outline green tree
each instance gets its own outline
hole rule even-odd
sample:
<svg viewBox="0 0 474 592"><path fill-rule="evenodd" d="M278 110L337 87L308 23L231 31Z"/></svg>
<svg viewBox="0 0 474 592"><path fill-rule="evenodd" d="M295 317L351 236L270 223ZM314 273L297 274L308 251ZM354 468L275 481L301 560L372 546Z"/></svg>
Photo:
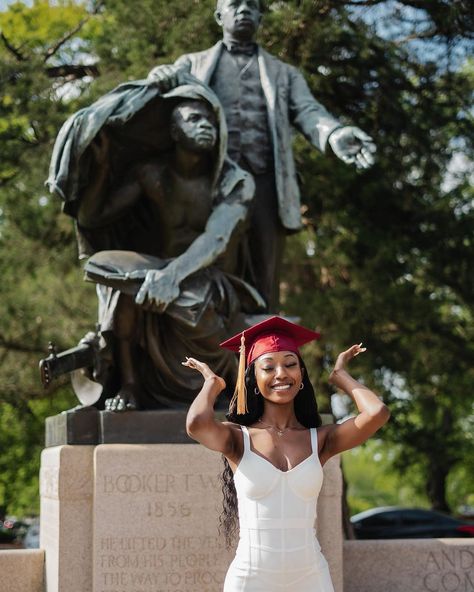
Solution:
<svg viewBox="0 0 474 592"><path fill-rule="evenodd" d="M420 469L425 477L425 491L434 509L450 510L446 494L449 471L472 456L472 395L468 386L472 380L473 233L474 227L473 195L468 171L451 187L445 186L451 160L459 146L472 159L472 117L470 108L473 86L470 71L448 61L440 65L421 57L402 43L383 40L366 23L327 3L327 13L321 12L322 3L287 3L281 15L273 14L269 42L292 61L303 66L315 92L333 112L354 121L376 138L379 149L376 167L362 175L316 154L303 143L298 143L299 170L303 172L303 191L308 208L306 232L292 240L286 256L285 308L320 326L325 336L317 364L329 367L338 349L363 339L369 350L356 364L363 378L381 391L392 409L392 421L383 436L398 445L394 463L402 473L408 467ZM454 38L465 39L465 22L454 31L456 18L448 32L441 27L442 3L422 3L431 9L424 15L435 29L440 42L452 46ZM285 36L275 34L285 21Z"/></svg>
<svg viewBox="0 0 474 592"><path fill-rule="evenodd" d="M53 340L63 349L79 339L89 327L94 314L95 302L93 290L81 283L72 224L61 214L56 200L51 200L44 187L52 146L59 127L70 112L87 100L88 81L82 77L97 74L97 67L81 63L82 57L90 48L90 38L94 31L94 9L88 13L82 4L38 1L31 5L20 2L12 3L0 16L0 141L2 157L0 161L0 330L0 505L5 505L9 512L32 512L38 509L37 479L39 467L39 453L43 444L44 418L74 404L69 388L61 381L47 394L39 383L38 361L46 352L48 341Z"/></svg>

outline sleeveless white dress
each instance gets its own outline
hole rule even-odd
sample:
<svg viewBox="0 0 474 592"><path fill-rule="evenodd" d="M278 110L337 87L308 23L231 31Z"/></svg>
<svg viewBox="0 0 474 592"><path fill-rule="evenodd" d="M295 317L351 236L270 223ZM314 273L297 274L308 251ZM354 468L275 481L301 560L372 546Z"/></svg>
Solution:
<svg viewBox="0 0 474 592"><path fill-rule="evenodd" d="M312 454L296 466L286 472L282 471L252 450L249 433L246 427L242 426L244 449L243 455L234 475L238 501L240 537L235 557L228 570L224 585L224 592L334 592L327 564L315 535L314 524L316 516L316 506L323 479L323 472L318 454L317 429L310 429Z"/></svg>

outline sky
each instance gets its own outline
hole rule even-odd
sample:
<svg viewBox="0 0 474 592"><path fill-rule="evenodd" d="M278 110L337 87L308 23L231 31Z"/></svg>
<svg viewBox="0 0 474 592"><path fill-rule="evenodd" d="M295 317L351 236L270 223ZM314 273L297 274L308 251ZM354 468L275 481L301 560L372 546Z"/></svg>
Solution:
<svg viewBox="0 0 474 592"><path fill-rule="evenodd" d="M354 7L351 11L374 27L377 34L383 38L399 41L414 33L420 34L430 28L430 22L427 18L424 10L412 8L396 0L386 0L382 5ZM408 49L416 54L417 58L422 61L428 60L437 62L440 67L446 67L448 57L445 43L436 40L413 40L405 44ZM452 47L449 57L451 61L451 67L456 68L465 61L468 56L474 55L474 42L470 40L464 40L456 43L455 47Z"/></svg>
<svg viewBox="0 0 474 592"><path fill-rule="evenodd" d="M16 1L17 0L0 0L0 11L4 11L8 6ZM32 1L26 1L25 4L32 4Z"/></svg>

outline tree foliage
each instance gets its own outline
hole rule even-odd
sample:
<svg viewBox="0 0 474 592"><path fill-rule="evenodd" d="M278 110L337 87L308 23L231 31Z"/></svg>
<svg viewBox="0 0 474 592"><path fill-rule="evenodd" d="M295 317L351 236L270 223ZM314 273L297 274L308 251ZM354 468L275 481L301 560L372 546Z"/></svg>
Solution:
<svg viewBox="0 0 474 592"><path fill-rule="evenodd" d="M394 417L382 435L396 451L391 460L402 472L408 467L426 477L422 483L433 506L442 509L463 500L450 491L450 474L460 475L473 457L472 425L473 333L473 194L468 170L452 173L453 162L471 162L473 149L471 100L474 83L474 67L461 53L472 43L473 25L469 2L364 0L268 1L260 41L270 52L302 69L317 99L345 122L357 124L374 137L379 148L376 166L360 174L327 155L320 155L299 136L294 144L305 207L305 230L289 238L282 291L284 313L300 315L302 322L321 328L324 341L307 349L311 375L318 386L322 404L328 405L327 371L339 348L364 339L369 351L357 360L354 371L385 395ZM126 79L143 78L155 64L171 62L182 53L207 48L221 36L212 18L214 0L86 2L36 0L11 3L0 15L0 144L2 148L0 167L0 425L1 467L23 465L29 478L37 471L42 428L42 418L49 413L45 397L52 397L56 409L73 401L62 382L52 394L40 391L36 364L51 338L61 347L70 347L95 323L95 291L81 281L72 223L60 213L60 204L46 193L43 185L55 136L65 117ZM13 510L29 479L12 476L1 494Z"/></svg>
<svg viewBox="0 0 474 592"><path fill-rule="evenodd" d="M468 66L455 70L412 54L407 47L375 37L367 24L349 19L344 11L326 14L330 24L322 29L312 16L315 4L307 5L306 19L296 19L309 25L303 36L293 27L288 15L281 15L290 28L283 42L274 37L274 45L293 40L291 60L302 65L318 96L332 111L359 124L376 139L379 149L376 167L362 175L316 154L298 142L299 169L303 172L303 189L308 209L307 233L296 238L288 251L287 268L286 305L291 312L305 311L304 317L321 327L326 336L320 357L328 368L338 348L363 339L369 351L357 364L365 379L385 394L394 416L384 436L398 445L394 464L402 471L415 466L424 473L426 492L434 508L448 510L445 487L450 470L472 455L472 396L469 387L473 377L473 234L474 226L473 193L468 172L449 185L449 165L461 145L467 158L472 158L472 77Z"/></svg>
<svg viewBox="0 0 474 592"><path fill-rule="evenodd" d="M0 142L1 148L0 173L0 374L0 505L5 505L10 512L37 511L37 477L39 466L39 452L44 441L44 417L72 406L74 399L63 381L46 394L39 383L38 361L46 353L49 339L66 349L89 329L95 307L93 290L80 281L80 269L77 263L73 225L60 212L59 203L50 199L44 186L53 143L61 123L88 98L81 93L89 86L80 79L71 87L81 64L81 53L88 44L88 14L84 7L71 2L50 3L40 0L32 5L16 2L0 15ZM79 44L71 34L79 28L83 35ZM56 76L64 63L63 76Z"/></svg>

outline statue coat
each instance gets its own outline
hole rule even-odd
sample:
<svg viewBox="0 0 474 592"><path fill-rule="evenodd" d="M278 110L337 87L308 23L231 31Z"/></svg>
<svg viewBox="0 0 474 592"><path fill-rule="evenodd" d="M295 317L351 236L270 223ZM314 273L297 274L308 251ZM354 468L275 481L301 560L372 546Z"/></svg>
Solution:
<svg viewBox="0 0 474 592"><path fill-rule="evenodd" d="M297 128L319 151L324 151L331 132L343 125L334 117L313 97L303 76L295 67L279 60L258 46L258 61L261 82L267 105L268 123L272 142L279 215L283 227L289 231L295 231L301 229L300 196L292 147L292 127ZM175 64L187 70L205 84L209 84L223 49L223 42L219 41L216 45L204 51L182 55Z"/></svg>

